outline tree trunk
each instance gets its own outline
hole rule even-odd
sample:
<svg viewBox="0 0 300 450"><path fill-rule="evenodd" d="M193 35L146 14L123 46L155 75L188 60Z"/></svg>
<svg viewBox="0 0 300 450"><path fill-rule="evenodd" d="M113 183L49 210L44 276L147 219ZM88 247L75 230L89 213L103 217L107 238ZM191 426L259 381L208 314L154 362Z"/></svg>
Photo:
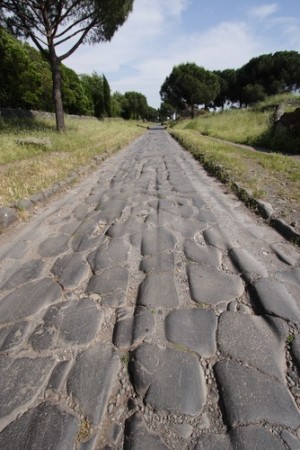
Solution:
<svg viewBox="0 0 300 450"><path fill-rule="evenodd" d="M56 121L56 127L58 132L64 132L65 130L64 113L63 109L62 96L62 80L61 75L60 62L55 53L55 49L50 49L50 60L52 73L53 89L53 99L55 111Z"/></svg>
<svg viewBox="0 0 300 450"><path fill-rule="evenodd" d="M191 107L191 119L194 119L194 104L192 104Z"/></svg>

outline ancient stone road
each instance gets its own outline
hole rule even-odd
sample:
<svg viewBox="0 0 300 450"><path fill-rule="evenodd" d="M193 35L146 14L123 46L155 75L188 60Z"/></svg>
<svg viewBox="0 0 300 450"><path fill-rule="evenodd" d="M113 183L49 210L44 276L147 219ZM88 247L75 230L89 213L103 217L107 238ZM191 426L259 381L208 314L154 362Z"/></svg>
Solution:
<svg viewBox="0 0 300 450"><path fill-rule="evenodd" d="M0 364L0 448L13 450L172 449L219 450L300 449L300 389L297 369L300 370L300 338L299 329L300 285L299 250L249 212L216 181L209 177L189 154L181 149L163 129L152 129L132 145L106 161L100 169L60 199L37 212L31 220L1 239Z"/></svg>

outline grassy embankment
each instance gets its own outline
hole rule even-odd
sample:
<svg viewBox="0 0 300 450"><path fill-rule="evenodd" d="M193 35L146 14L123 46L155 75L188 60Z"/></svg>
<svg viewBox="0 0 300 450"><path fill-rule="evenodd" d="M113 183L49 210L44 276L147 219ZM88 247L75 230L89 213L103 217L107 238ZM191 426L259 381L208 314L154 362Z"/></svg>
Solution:
<svg viewBox="0 0 300 450"><path fill-rule="evenodd" d="M0 118L0 206L12 204L23 198L28 197L66 178L70 172L82 166L91 164L91 168L96 164L93 158L106 152L109 155L125 146L139 136L144 133L145 129L137 126L137 121L107 120L101 121L90 119L66 119L67 131L61 135L56 132L54 120L35 120L31 121L17 120L5 120Z"/></svg>
<svg viewBox="0 0 300 450"><path fill-rule="evenodd" d="M274 110L271 105L281 102L283 97L270 99L266 102L259 104L250 110L235 110L217 114L211 114L199 117L193 120L182 120L170 130L171 134L204 165L207 170L229 185L232 190L236 190L235 183L252 192L253 197L272 203L277 215L290 224L296 223L298 229L300 225L300 161L278 153L271 153L274 148L272 139L268 139L270 132L271 116ZM249 150L211 139L211 137L215 137L238 143L263 146L270 149L270 153ZM291 148L282 147L282 151L291 152ZM285 138L282 142L290 145L291 141ZM285 110L294 109L290 104ZM300 149L300 139L297 144ZM285 100L290 98L285 96Z"/></svg>

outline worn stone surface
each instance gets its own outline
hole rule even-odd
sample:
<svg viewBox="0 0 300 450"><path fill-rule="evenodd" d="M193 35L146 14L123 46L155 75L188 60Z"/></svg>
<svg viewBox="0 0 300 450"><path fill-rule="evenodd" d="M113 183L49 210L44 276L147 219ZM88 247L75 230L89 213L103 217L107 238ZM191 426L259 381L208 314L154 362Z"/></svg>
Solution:
<svg viewBox="0 0 300 450"><path fill-rule="evenodd" d="M62 285L64 289L73 289L81 285L82 282L88 277L89 273L89 267L87 263L80 254L74 253L76 254L69 254L57 259L51 270L57 279L60 285Z"/></svg>
<svg viewBox="0 0 300 450"><path fill-rule="evenodd" d="M186 414L194 416L200 412L206 401L206 387L202 369L197 358L193 355L186 352L178 351L168 348L161 348L157 346L149 344L143 344L132 353L132 361L131 366L133 383L135 390L144 397L145 404L149 404L158 409L179 414Z"/></svg>
<svg viewBox="0 0 300 450"><path fill-rule="evenodd" d="M9 326L0 329L0 352L10 351L16 348L21 345L25 338L28 333L29 327L29 322L25 321Z"/></svg>
<svg viewBox="0 0 300 450"><path fill-rule="evenodd" d="M47 239L39 245L39 252L40 256L45 257L55 256L60 254L64 252L68 249L69 236L66 234L60 234L62 235L55 236Z"/></svg>
<svg viewBox="0 0 300 450"><path fill-rule="evenodd" d="M11 293L5 297L0 302L0 323L10 322L26 318L36 313L50 304L60 300L62 296L60 288L54 281L49 278L45 278L35 282L29 282Z"/></svg>
<svg viewBox="0 0 300 450"><path fill-rule="evenodd" d="M217 363L215 367L215 371L220 388L221 397L224 408L226 422L231 426L246 425L266 421L272 424L282 424L294 429L298 428L300 424L300 414L293 399L286 386L278 382L273 378L256 370L242 365L233 361L225 360Z"/></svg>
<svg viewBox="0 0 300 450"><path fill-rule="evenodd" d="M88 260L94 272L110 267L114 267L126 263L129 253L129 245L121 239L111 239L110 241L103 244L99 246L97 250L89 256Z"/></svg>
<svg viewBox="0 0 300 450"><path fill-rule="evenodd" d="M254 287L253 298L254 302L258 302L258 306L259 306L268 314L273 315L289 320L293 322L300 322L300 312L294 299L289 293L283 284L279 282L272 280L266 279L262 279L255 283Z"/></svg>
<svg viewBox="0 0 300 450"><path fill-rule="evenodd" d="M164 450L168 450L168 448L162 441L158 435L154 433L147 427L142 418L142 417L136 414L125 421L125 431L124 450L142 450L147 449Z"/></svg>
<svg viewBox="0 0 300 450"><path fill-rule="evenodd" d="M156 255L144 258L141 263L140 268L140 270L144 271L146 273L155 272L174 271L174 253L158 253Z"/></svg>
<svg viewBox="0 0 300 450"><path fill-rule="evenodd" d="M216 350L216 339L217 319L215 313L211 310L202 310L194 308L192 309L183 309L171 312L166 318L165 325L166 336L169 341L187 348L188 349L196 352L203 357L209 357L213 356Z"/></svg>
<svg viewBox="0 0 300 450"><path fill-rule="evenodd" d="M207 450L297 449L300 436L299 337L300 284L299 249L292 245L255 215L247 213L246 207L222 185L211 176L158 125L149 130L144 133L135 143L103 161L113 150L108 150L91 161L94 172L87 167L72 173L68 179L29 200L29 206L63 188L65 192L37 208L28 220L1 232L0 241L0 449L119 450L126 448L188 450L203 448ZM271 206L260 205L265 217L270 217ZM279 227L295 232L283 222ZM77 184L67 185L77 177Z"/></svg>
<svg viewBox="0 0 300 450"><path fill-rule="evenodd" d="M78 403L81 411L93 425L98 425L107 406L108 399L117 377L117 374L120 368L120 361L118 355L113 349L111 345L101 342L78 354L74 365L68 377L67 384L67 390L68 394L74 396Z"/></svg>
<svg viewBox="0 0 300 450"><path fill-rule="evenodd" d="M144 256L149 255L154 255L161 252L168 251L172 251L175 245L176 241L172 233L168 232L163 227L159 227L144 232L142 240L142 253Z"/></svg>
<svg viewBox="0 0 300 450"><path fill-rule="evenodd" d="M118 314L118 319L114 328L113 339L113 344L119 348L128 348L142 341L144 337L152 334L155 330L155 322L154 318L153 313L146 308L139 305L135 310L132 316L131 310L121 309Z"/></svg>
<svg viewBox="0 0 300 450"><path fill-rule="evenodd" d="M261 371L274 377L283 382L285 375L285 345L289 330L287 324L280 319L267 316L260 317L247 315L240 313L224 312L220 318L218 332L218 345L221 352L225 355L237 361L241 361Z"/></svg>
<svg viewBox="0 0 300 450"><path fill-rule="evenodd" d="M168 272L163 272L161 273L154 273L147 276L143 282L141 283L138 295L138 304L143 305L149 308L171 308L176 307L179 303L179 301L175 285L174 278L173 274Z"/></svg>
<svg viewBox="0 0 300 450"><path fill-rule="evenodd" d="M220 228L218 225L216 225L204 231L203 234L204 238L208 245L211 245L221 250L228 251L233 247L233 245L230 240Z"/></svg>
<svg viewBox="0 0 300 450"><path fill-rule="evenodd" d="M55 360L49 357L32 359L26 357L15 359L7 358L0 358L0 423L5 421L6 417L13 414L16 415L20 408L24 408L30 405L36 398L55 364Z"/></svg>
<svg viewBox="0 0 300 450"><path fill-rule="evenodd" d="M50 307L47 311L43 319L43 323L36 329L31 338L31 344L34 349L38 351L45 350L56 346L60 346L64 343L73 344L85 344L91 341L95 336L103 318L103 313L97 307L94 301L87 298L76 302L65 302L61 304Z"/></svg>
<svg viewBox="0 0 300 450"><path fill-rule="evenodd" d="M226 273L213 267L206 267L193 264L189 264L187 267L187 271L191 295L192 299L197 302L207 304L216 305L222 302L228 302L241 296L244 291L244 287L240 277Z"/></svg>
<svg viewBox="0 0 300 450"><path fill-rule="evenodd" d="M44 265L43 261L40 259L29 261L28 262L14 271L13 274L10 274L9 278L1 284L1 289L5 290L9 290L36 278L40 275L41 272Z"/></svg>
<svg viewBox="0 0 300 450"><path fill-rule="evenodd" d="M1 208L0 206L0 229L2 228L6 228L10 225L17 221L18 217L16 209L2 206Z"/></svg>
<svg viewBox="0 0 300 450"><path fill-rule="evenodd" d="M227 434L211 434L200 439L196 446L195 445L194 450L248 450L252 449L271 450L284 450L285 448L282 442L265 428L257 426L250 426L233 429Z"/></svg>
<svg viewBox="0 0 300 450"><path fill-rule="evenodd" d="M208 247L203 245L199 245L193 240L187 240L184 246L184 251L187 258L197 263L217 267L221 264L222 256L221 252L217 249L213 247Z"/></svg>
<svg viewBox="0 0 300 450"><path fill-rule="evenodd" d="M13 422L0 433L0 448L3 450L29 450L56 449L73 450L79 425L78 419L65 411L58 406L45 402L35 408L30 410Z"/></svg>
<svg viewBox="0 0 300 450"><path fill-rule="evenodd" d="M128 270L120 267L110 268L99 273L95 275L91 278L89 283L87 287L87 293L98 293L101 297L101 304L116 307L124 306L125 304L127 288L128 288L129 277Z"/></svg>
<svg viewBox="0 0 300 450"><path fill-rule="evenodd" d="M266 268L254 257L248 252L244 249L240 248L234 248L229 252L229 256L232 262L237 269L244 277L248 281L259 278L263 277L264 278L268 276Z"/></svg>

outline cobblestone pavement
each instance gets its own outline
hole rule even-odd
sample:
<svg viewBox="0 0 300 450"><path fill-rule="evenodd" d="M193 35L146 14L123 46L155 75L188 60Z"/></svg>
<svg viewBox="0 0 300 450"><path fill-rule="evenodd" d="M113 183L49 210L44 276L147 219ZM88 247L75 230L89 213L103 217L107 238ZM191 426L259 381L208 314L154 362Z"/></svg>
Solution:
<svg viewBox="0 0 300 450"><path fill-rule="evenodd" d="M100 169L60 199L37 212L32 219L1 238L0 367L0 448L16 450L72 449L81 450L104 449L192 449L196 450L239 449L300 449L300 389L297 369L300 370L299 298L300 284L299 251L250 212L220 184L205 173L199 164L162 129L152 129L133 144L105 162Z"/></svg>

